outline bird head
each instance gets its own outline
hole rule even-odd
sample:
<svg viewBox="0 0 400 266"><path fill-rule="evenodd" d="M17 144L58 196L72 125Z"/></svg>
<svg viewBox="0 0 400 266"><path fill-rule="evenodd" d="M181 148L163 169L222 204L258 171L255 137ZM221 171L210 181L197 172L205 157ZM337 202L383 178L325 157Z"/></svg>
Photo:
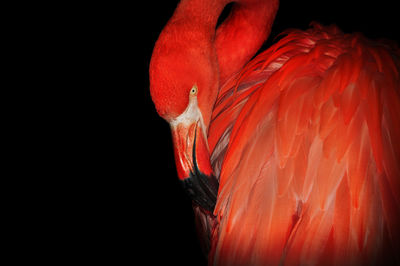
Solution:
<svg viewBox="0 0 400 266"><path fill-rule="evenodd" d="M207 140L207 132L211 117L212 108L216 98L219 84L217 60L215 50L208 36L200 32L187 32L180 30L175 27L166 27L161 34L154 48L150 66L150 92L157 111L170 125L172 133L176 166L179 178L182 182L186 190L193 200L206 209L213 211L218 186L212 170Z"/></svg>

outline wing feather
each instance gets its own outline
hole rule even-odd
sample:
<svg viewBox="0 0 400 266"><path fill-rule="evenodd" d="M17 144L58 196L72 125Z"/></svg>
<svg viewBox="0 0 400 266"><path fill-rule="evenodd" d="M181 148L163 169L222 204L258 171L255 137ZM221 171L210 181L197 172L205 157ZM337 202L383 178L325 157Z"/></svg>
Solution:
<svg viewBox="0 0 400 266"><path fill-rule="evenodd" d="M214 168L218 168L220 185L215 214L217 218L212 241L212 263L225 265L236 264L315 264L332 265L377 263L384 258L400 261L396 251L400 248L400 90L398 49L392 48L388 45L370 41L359 35L345 35L336 28L314 25L314 28L305 32L294 30L269 49L259 55L245 68L222 87L214 111L209 133L210 147Z"/></svg>

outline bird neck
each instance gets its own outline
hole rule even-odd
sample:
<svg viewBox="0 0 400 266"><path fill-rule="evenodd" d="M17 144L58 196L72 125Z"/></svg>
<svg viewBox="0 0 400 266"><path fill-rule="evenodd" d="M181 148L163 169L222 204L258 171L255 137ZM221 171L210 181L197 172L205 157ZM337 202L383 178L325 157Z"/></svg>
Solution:
<svg viewBox="0 0 400 266"><path fill-rule="evenodd" d="M279 4L279 0L238 0L234 5L228 18L217 28L216 33L215 45L220 69L220 83L221 85L231 76L239 71L254 55L260 48L269 35Z"/></svg>
<svg viewBox="0 0 400 266"><path fill-rule="evenodd" d="M170 22L173 25L178 28L184 26L187 31L199 33L213 45L216 51L218 62L220 79L220 86L231 76L239 71L251 58L259 49L270 33L272 24L278 9L279 0L182 0L179 4ZM222 12L225 6L232 2L234 3L230 14L217 29L216 27L218 19Z"/></svg>

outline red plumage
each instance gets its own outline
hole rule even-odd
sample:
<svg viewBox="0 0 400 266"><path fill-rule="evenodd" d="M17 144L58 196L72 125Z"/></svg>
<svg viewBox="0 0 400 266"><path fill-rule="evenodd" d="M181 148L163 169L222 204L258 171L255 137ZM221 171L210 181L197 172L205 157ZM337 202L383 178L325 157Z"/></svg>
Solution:
<svg viewBox="0 0 400 266"><path fill-rule="evenodd" d="M199 227L209 254L209 263L220 265L351 265L380 264L383 260L399 263L400 237L400 54L397 46L388 43L371 41L359 34L344 34L335 26L325 27L315 23L308 31L292 30L286 31L281 39L234 74L232 69L223 68L220 88L214 101L207 105L212 115L207 119L209 156L213 170L219 182L218 198L213 213L208 212L194 204ZM199 98L200 111L204 107ZM232 28L236 24L226 24ZM274 19L272 14L267 21Z"/></svg>

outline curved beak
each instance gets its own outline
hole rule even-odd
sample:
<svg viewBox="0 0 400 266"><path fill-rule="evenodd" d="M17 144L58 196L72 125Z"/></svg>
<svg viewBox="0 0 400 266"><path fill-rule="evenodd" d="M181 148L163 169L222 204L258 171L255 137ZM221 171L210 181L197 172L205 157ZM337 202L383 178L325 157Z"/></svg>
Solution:
<svg viewBox="0 0 400 266"><path fill-rule="evenodd" d="M216 201L218 189L218 182L213 173L211 166L207 140L204 125L202 121L200 112L197 107L197 102L195 112L191 111L189 116L185 111L180 118L170 123L171 127L174 146L174 152L176 165L179 179L181 180L184 188L187 193L195 203L210 212L213 212Z"/></svg>

